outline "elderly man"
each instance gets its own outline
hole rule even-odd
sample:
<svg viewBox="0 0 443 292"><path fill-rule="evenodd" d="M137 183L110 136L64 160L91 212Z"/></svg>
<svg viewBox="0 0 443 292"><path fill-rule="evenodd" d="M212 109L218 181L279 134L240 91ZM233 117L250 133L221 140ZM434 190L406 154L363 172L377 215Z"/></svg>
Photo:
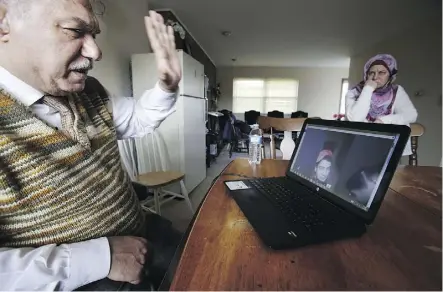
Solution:
<svg viewBox="0 0 443 292"><path fill-rule="evenodd" d="M175 50L173 31L165 26L160 15L153 12L145 20L148 36L157 60L159 81L155 88L145 93L138 102L131 98L108 98L106 92L96 80L87 77L88 71L102 56L95 40L100 28L88 0L0 0L0 290L73 290L78 289L117 290L130 284L139 284L157 273L152 265L153 252L159 258L167 257L151 246L164 230L155 225L159 218L143 213L127 175L122 169L116 139L146 135L173 112L182 70ZM159 247L168 244L169 235L165 234Z"/></svg>

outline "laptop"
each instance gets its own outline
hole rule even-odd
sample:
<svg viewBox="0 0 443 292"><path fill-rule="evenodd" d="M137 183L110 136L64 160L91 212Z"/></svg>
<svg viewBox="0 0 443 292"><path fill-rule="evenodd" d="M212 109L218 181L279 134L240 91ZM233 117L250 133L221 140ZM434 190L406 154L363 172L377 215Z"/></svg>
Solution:
<svg viewBox="0 0 443 292"><path fill-rule="evenodd" d="M374 220L389 186L410 135L409 126L353 122L347 122L316 119L306 119L299 136L285 176L281 177L249 179L225 181L226 188L265 245L273 249L281 249L294 248L308 245L361 236Z"/></svg>

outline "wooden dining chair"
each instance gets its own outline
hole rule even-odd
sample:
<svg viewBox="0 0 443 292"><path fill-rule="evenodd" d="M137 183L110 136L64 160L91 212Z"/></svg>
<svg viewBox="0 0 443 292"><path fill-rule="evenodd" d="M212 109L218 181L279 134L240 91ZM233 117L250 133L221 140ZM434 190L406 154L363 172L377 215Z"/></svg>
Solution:
<svg viewBox="0 0 443 292"><path fill-rule="evenodd" d="M280 145L280 149L283 154L283 160L289 160L291 157L295 147L295 143L292 136L292 132L300 132L306 119L307 118L277 118L261 116L258 119L259 128L263 130L270 129L270 133L269 137L270 141L270 159L276 159L276 155L275 138L274 134L273 134L275 130L284 132L284 137ZM262 153L262 157L265 158L265 152L263 148Z"/></svg>
<svg viewBox="0 0 443 292"><path fill-rule="evenodd" d="M276 110L272 110L274 111L269 111L267 114L268 117L280 118L284 118L284 113L280 111Z"/></svg>
<svg viewBox="0 0 443 292"><path fill-rule="evenodd" d="M194 210L184 183L185 174L179 171L174 169L169 158L167 147L160 133L156 132L135 140L138 147L137 157L138 163L138 174L132 182L146 187L148 193L153 193L153 197L149 195L147 198L140 201L141 206L143 210L154 212L161 215L161 206L167 202L177 198L184 199L193 214ZM179 184L180 193L174 190L178 188L177 183Z"/></svg>
<svg viewBox="0 0 443 292"><path fill-rule="evenodd" d="M308 113L303 111L295 111L297 112L292 112L291 114L291 118L306 118L308 117Z"/></svg>
<svg viewBox="0 0 443 292"><path fill-rule="evenodd" d="M424 126L418 123L414 123L410 125L411 129L411 143L412 153L409 157L409 165L413 166L417 166L418 164L418 157L417 153L418 147L418 143L419 137L420 137L425 133L425 129Z"/></svg>
<svg viewBox="0 0 443 292"><path fill-rule="evenodd" d="M252 110L248 111L245 111L244 115L244 119L247 124L249 125L253 125L257 123L257 118L262 114L258 111Z"/></svg>

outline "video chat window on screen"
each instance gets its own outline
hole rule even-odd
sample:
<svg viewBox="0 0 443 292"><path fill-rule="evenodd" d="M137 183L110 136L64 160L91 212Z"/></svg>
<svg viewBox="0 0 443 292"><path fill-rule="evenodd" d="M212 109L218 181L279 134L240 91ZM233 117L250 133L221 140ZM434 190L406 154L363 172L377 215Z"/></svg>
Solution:
<svg viewBox="0 0 443 292"><path fill-rule="evenodd" d="M350 131L327 130L319 128L312 127L306 129L299 149L295 160L291 168L291 171L347 200L352 196L362 205L367 205L379 177L383 169L385 163L394 144L394 137L386 136L375 136L371 134L358 133Z"/></svg>

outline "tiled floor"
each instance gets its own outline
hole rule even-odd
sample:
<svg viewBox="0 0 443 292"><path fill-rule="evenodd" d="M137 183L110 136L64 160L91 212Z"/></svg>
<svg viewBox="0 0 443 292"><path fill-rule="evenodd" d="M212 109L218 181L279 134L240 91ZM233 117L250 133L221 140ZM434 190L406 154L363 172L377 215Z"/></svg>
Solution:
<svg viewBox="0 0 443 292"><path fill-rule="evenodd" d="M247 153L233 153L232 158L229 158L229 152L227 146L220 154L216 161L212 163L210 168L207 169L207 177L199 186L190 193L190 198L195 212L198 207L205 196L211 185L214 180L232 160L238 158L247 159ZM161 210L161 215L173 222L174 227L183 232L186 231L187 228L194 215L184 201L174 201L163 204ZM266 157L269 157L269 146L265 147ZM281 157L281 152L277 149L277 157Z"/></svg>
<svg viewBox="0 0 443 292"><path fill-rule="evenodd" d="M207 177L199 186L190 193L190 198L195 212L209 189L213 181L229 163L232 160L238 158L247 158L247 153L233 153L232 158L229 158L229 153L226 147L220 154L216 161L211 164L210 168L207 169ZM184 232L187 228L193 216L189 208L184 201L174 201L176 200L163 204L161 210L161 215L172 221L174 226L179 230Z"/></svg>

